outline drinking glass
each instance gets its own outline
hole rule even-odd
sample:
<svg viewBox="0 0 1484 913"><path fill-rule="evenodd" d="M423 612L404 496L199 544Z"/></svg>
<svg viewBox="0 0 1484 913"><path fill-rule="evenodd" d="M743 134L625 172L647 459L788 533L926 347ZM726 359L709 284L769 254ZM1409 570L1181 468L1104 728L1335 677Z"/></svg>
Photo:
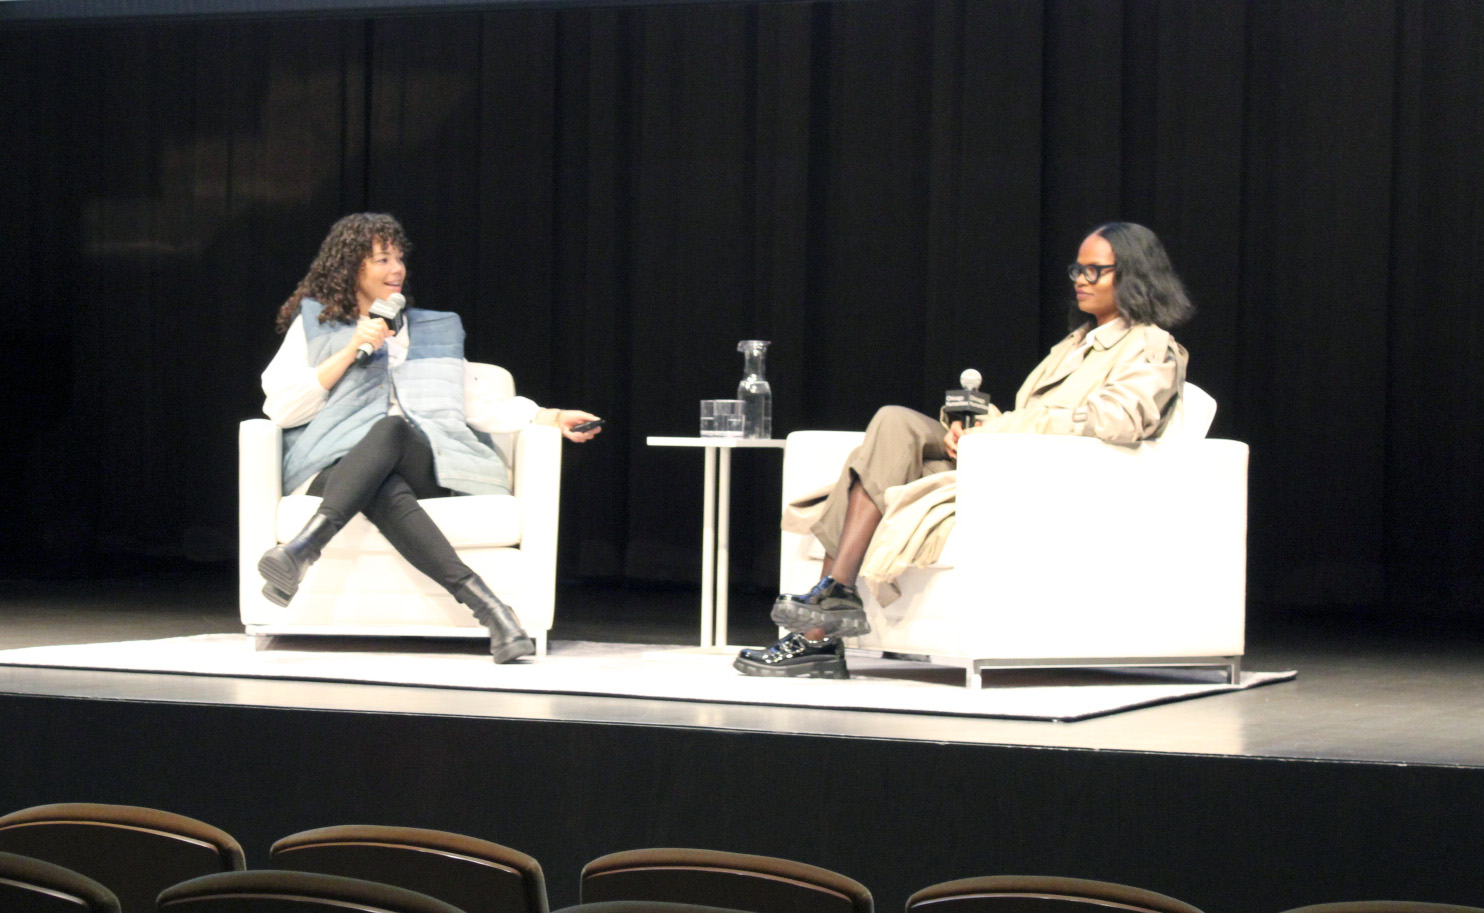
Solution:
<svg viewBox="0 0 1484 913"><path fill-rule="evenodd" d="M744 429L744 405L741 399L720 399L718 400L702 400L700 404L700 436L705 437L742 437Z"/></svg>

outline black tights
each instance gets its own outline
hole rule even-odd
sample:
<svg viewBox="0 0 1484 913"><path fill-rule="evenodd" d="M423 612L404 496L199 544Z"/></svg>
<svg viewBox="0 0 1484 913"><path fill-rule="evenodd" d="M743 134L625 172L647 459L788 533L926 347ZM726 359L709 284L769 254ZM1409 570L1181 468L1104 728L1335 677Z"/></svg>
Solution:
<svg viewBox="0 0 1484 913"><path fill-rule="evenodd" d="M321 472L306 493L323 497L318 511L342 527L358 513L364 513L392 545L412 565L451 592L475 576L473 571L458 558L452 546L420 505L418 498L446 496L449 492L437 484L431 448L422 434L402 416L389 416L379 421L344 457Z"/></svg>

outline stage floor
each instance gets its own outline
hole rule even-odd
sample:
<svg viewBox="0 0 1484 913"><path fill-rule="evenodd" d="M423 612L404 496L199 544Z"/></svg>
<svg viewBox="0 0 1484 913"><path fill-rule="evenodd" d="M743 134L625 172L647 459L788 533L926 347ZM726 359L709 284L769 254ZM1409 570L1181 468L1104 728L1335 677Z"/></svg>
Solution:
<svg viewBox="0 0 1484 913"><path fill-rule="evenodd" d="M0 667L0 692L82 698L532 720L556 720L915 741L1264 758L1484 767L1484 631L1439 625L1396 630L1393 624L1270 612L1251 623L1245 669L1267 671L1297 669L1298 681L1068 723L1052 723L708 704L623 698L479 692L450 689ZM0 581L0 648L158 638L239 630L230 582L211 575L176 575L105 581L50 583ZM697 637L693 592L674 588L567 586L561 590L555 639L684 644ZM733 641L759 643L769 638L765 595L734 597ZM479 649L473 642L448 649Z"/></svg>

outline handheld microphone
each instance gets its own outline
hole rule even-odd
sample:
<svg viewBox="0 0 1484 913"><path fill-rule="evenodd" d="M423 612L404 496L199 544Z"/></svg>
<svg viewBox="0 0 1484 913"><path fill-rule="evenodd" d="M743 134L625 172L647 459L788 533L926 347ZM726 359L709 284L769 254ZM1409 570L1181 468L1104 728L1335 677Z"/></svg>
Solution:
<svg viewBox="0 0 1484 913"><path fill-rule="evenodd" d="M952 419L961 420L966 430L974 425L979 417L988 413L989 409L990 397L978 389L983 380L979 370L969 368L962 372L959 379L962 389L946 391L943 412Z"/></svg>
<svg viewBox="0 0 1484 913"><path fill-rule="evenodd" d="M385 300L379 299L374 301L368 312L368 317L382 319L393 333L400 330L403 317L402 313L406 303L405 297L400 293L394 293ZM375 354L375 349L368 343L363 343L358 347L355 359L355 365L364 365Z"/></svg>

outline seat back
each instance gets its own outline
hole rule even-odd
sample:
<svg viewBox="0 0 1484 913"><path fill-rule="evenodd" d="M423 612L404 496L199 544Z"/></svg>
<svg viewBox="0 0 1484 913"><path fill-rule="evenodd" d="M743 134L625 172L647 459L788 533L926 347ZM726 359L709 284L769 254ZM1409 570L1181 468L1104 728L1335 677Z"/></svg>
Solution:
<svg viewBox="0 0 1484 913"><path fill-rule="evenodd" d="M708 905L629 900L598 902L570 906L561 909L556 913L744 913L728 908L713 907Z"/></svg>
<svg viewBox="0 0 1484 913"><path fill-rule="evenodd" d="M156 896L167 886L203 875L246 868L240 844L224 831L191 818L149 808L89 803L65 803L32 807L0 817L0 850L40 859L59 865L99 882L116 895L123 913L141 913L153 910Z"/></svg>
<svg viewBox="0 0 1484 913"><path fill-rule="evenodd" d="M581 879L582 903L628 900L669 902L724 907L756 913L872 913L872 894L859 882L829 870L784 859L701 849L655 848L619 852L595 859L584 867Z"/></svg>
<svg viewBox="0 0 1484 913"><path fill-rule="evenodd" d="M1213 397L1196 385L1186 382L1177 401L1175 414L1170 423L1159 436L1159 440L1200 440L1206 437L1214 420L1217 404Z"/></svg>
<svg viewBox="0 0 1484 913"><path fill-rule="evenodd" d="M9 913L120 913L119 901L112 892L96 881L64 867L26 856L0 852L0 909Z"/></svg>
<svg viewBox="0 0 1484 913"><path fill-rule="evenodd" d="M470 362L467 365L467 377L476 390L470 391L482 395L488 395L497 400L507 400L515 396L515 386L512 373L501 366L486 363ZM512 485L517 469L515 462L515 433L491 433L490 438L512 472Z"/></svg>
<svg viewBox="0 0 1484 913"><path fill-rule="evenodd" d="M503 400L515 396L515 387L512 373L501 366L485 363L467 362L467 372L476 384L488 385L496 398Z"/></svg>
<svg viewBox="0 0 1484 913"><path fill-rule="evenodd" d="M1484 909L1477 907L1413 901L1355 901L1327 903L1296 908L1286 913L1484 913Z"/></svg>
<svg viewBox="0 0 1484 913"><path fill-rule="evenodd" d="M200 877L168 888L159 895L157 906L158 913L346 913L351 910L361 913L463 913L458 908L429 896L387 884L318 873L271 870L256 870L224 873Z"/></svg>
<svg viewBox="0 0 1484 913"><path fill-rule="evenodd" d="M907 901L906 913L1105 913L1111 905L1132 913L1201 913L1197 908L1169 896L1142 889L1114 883L1062 877L1006 875L964 879L936 884L914 893Z"/></svg>
<svg viewBox="0 0 1484 913"><path fill-rule="evenodd" d="M269 853L274 869L306 871L382 882L436 897L468 913L547 913L548 905L543 872L538 862L526 854L492 842L441 831L389 826L352 825L321 828L290 835L274 843Z"/></svg>

